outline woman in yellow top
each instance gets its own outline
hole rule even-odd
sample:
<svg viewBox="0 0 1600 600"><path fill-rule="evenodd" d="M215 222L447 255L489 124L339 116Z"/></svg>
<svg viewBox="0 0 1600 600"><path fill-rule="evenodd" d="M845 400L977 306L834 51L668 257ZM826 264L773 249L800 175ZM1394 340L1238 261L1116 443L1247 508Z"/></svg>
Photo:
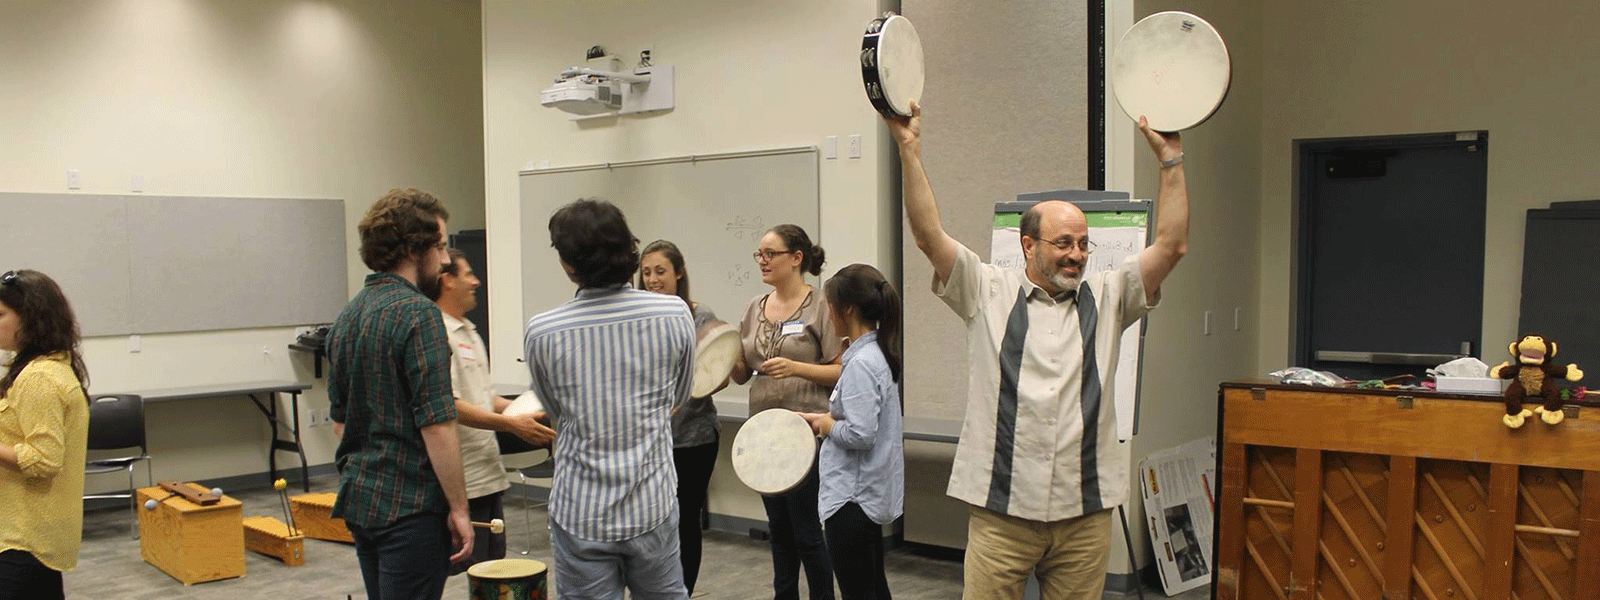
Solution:
<svg viewBox="0 0 1600 600"><path fill-rule="evenodd" d="M62 573L76 566L82 530L82 502L88 421L87 374L79 348L79 331L73 313L59 286L46 275L29 269L0 273L0 350L14 354L0 377L0 599L64 598Z"/></svg>

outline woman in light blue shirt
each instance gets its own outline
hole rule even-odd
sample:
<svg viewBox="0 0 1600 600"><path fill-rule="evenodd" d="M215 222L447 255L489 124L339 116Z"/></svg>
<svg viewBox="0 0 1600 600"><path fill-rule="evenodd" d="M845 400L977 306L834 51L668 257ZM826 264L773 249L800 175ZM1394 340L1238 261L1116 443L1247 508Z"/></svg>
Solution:
<svg viewBox="0 0 1600 600"><path fill-rule="evenodd" d="M824 521L827 544L843 600L864 599L889 600L881 527L902 515L904 490L903 425L902 404L898 384L902 370L901 337L901 307L899 295L878 270L865 264L852 264L828 280L824 288L835 330L846 335L850 342L842 357L842 370L825 413L803 414L823 440L819 456L820 488L818 503L819 517Z"/></svg>

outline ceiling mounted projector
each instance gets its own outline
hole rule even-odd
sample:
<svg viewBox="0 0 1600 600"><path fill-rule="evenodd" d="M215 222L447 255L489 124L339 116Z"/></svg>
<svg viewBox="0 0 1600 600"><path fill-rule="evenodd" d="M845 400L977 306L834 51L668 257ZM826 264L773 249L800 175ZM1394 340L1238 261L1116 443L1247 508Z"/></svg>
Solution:
<svg viewBox="0 0 1600 600"><path fill-rule="evenodd" d="M574 73L570 76L563 72L563 77L555 79L555 85L540 92L540 100L542 105L578 115L595 115L619 110L623 103L618 80L596 75Z"/></svg>
<svg viewBox="0 0 1600 600"><path fill-rule="evenodd" d="M553 86L540 92L541 105L578 115L574 120L609 115L642 115L670 111L674 108L673 89L673 67L660 65L646 65L634 69L630 72L607 71L589 68L571 67L558 74Z"/></svg>

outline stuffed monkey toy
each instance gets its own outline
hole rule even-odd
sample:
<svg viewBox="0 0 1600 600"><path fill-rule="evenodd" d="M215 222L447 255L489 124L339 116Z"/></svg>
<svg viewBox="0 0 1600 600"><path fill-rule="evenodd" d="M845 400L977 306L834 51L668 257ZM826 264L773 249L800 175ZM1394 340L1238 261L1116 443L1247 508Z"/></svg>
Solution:
<svg viewBox="0 0 1600 600"><path fill-rule="evenodd" d="M1574 382L1582 379L1583 373L1574 363L1560 368L1550 362L1557 353L1557 344L1539 335L1528 334L1508 347L1516 362L1504 361L1489 372L1496 378L1513 380L1504 393L1506 412L1502 420L1509 428L1519 428L1527 417L1539 412L1543 421L1552 425L1560 423L1565 418L1555 380L1560 377ZM1543 403L1531 412L1522 408L1522 403L1530 398L1542 398Z"/></svg>

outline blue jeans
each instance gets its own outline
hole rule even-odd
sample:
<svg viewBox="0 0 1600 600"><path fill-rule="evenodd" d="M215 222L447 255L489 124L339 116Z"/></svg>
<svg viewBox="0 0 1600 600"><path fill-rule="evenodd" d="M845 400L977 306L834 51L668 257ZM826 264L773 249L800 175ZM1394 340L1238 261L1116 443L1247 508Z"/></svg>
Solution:
<svg viewBox="0 0 1600 600"><path fill-rule="evenodd" d="M369 529L346 523L352 535L369 600L383 600L440 599L449 570L449 558L453 551L446 515L439 513L419 513L403 517L388 525Z"/></svg>
<svg viewBox="0 0 1600 600"><path fill-rule="evenodd" d="M617 542L600 542L573 537L552 520L549 525L554 567L555 584L562 600L613 600L622 598L625 586L634 600L687 600L681 569L678 533L678 515L675 509L661 525L634 538Z"/></svg>

